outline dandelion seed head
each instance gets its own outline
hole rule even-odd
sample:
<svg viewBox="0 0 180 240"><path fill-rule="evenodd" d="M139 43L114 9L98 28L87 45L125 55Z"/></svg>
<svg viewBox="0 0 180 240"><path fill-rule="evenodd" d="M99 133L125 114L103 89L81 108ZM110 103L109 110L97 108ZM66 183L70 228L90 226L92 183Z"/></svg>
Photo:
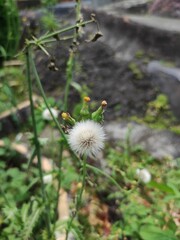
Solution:
<svg viewBox="0 0 180 240"><path fill-rule="evenodd" d="M44 184L51 184L53 179L53 178L52 174L48 174L48 175L43 176L43 180Z"/></svg>
<svg viewBox="0 0 180 240"><path fill-rule="evenodd" d="M151 176L150 172L146 169L145 168L143 169L138 169L137 168L136 173L138 177L142 182L147 183L151 181Z"/></svg>
<svg viewBox="0 0 180 240"><path fill-rule="evenodd" d="M48 121L52 120L52 117L48 109L45 109L42 113L42 117L43 119ZM50 109L55 118L57 118L59 113L59 111L55 110L57 109L51 108Z"/></svg>
<svg viewBox="0 0 180 240"><path fill-rule="evenodd" d="M84 154L88 156L93 157L97 155L99 151L103 149L104 145L105 135L103 127L98 123L95 122L91 120L86 120L88 121L83 121L76 124L72 129L69 134L68 141L70 146L73 151L80 155Z"/></svg>

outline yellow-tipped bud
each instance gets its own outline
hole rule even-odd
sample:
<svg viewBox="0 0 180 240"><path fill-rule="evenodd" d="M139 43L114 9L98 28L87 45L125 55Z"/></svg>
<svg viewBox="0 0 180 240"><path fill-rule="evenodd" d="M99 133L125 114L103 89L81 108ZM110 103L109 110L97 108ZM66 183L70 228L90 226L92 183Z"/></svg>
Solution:
<svg viewBox="0 0 180 240"><path fill-rule="evenodd" d="M61 116L65 122L69 123L68 124L73 126L73 124L74 126L76 122L75 119L71 117L69 113L65 112L64 111L61 115Z"/></svg>
<svg viewBox="0 0 180 240"><path fill-rule="evenodd" d="M107 105L107 102L108 101L104 100L101 102L101 105L104 109Z"/></svg>
<svg viewBox="0 0 180 240"><path fill-rule="evenodd" d="M91 99L89 98L91 97L85 96L84 99L85 102L90 102Z"/></svg>
<svg viewBox="0 0 180 240"><path fill-rule="evenodd" d="M65 112L64 111L61 115L61 116L63 119L64 120L68 120L69 116L69 114Z"/></svg>
<svg viewBox="0 0 180 240"><path fill-rule="evenodd" d="M80 112L81 117L82 115L82 120L85 120L90 119L90 115L89 108L90 97L86 96L83 98L83 103L82 108Z"/></svg>
<svg viewBox="0 0 180 240"><path fill-rule="evenodd" d="M107 103L104 99L101 103L101 105L96 111L92 113L92 120L98 122L102 122L104 118L103 113L104 115L104 109L107 105Z"/></svg>

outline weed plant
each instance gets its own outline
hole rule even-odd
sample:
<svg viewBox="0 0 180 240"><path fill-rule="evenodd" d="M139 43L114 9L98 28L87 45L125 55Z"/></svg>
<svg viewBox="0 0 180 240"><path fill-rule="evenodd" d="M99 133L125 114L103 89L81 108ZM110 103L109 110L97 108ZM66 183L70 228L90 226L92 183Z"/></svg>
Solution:
<svg viewBox="0 0 180 240"><path fill-rule="evenodd" d="M34 37L26 42L24 53L26 57L27 77L31 115L31 122L32 130L29 136L31 144L31 152L27 162L20 167L14 166L11 169L5 161L0 161L1 187L0 203L2 207L0 214L0 239L5 240L32 240L78 239L131 240L177 240L180 235L178 228L179 221L180 184L179 180L180 172L177 158L173 167L168 159L162 163L157 161L142 150L140 146L131 147L130 141L131 129L128 131L125 143L112 147L105 143L105 135L103 126L104 118L104 113L107 103L104 99L95 111L90 110L90 97L82 95L82 103L75 118L68 111L68 101L71 84L81 89L81 87L74 84L73 74L76 54L81 31L87 24L95 24L97 31L92 41L97 40L101 35L94 14L91 15L90 20L84 21L81 14L81 2L76 0L76 23L72 26L46 34L38 38ZM74 29L67 65L66 75L67 77L64 98L59 106L46 96L37 71L34 59L34 52L37 48L42 50L51 62L51 70L56 70L55 63L52 59L46 47L56 41L61 41L61 34ZM57 156L49 173L44 173L42 150L46 146L47 142L40 138L39 134L43 126L38 125L44 120L43 124L49 124L60 132L56 147ZM57 213L63 191L67 192L71 198L70 205L70 214L64 218ZM39 106L33 102L32 78L35 78L36 85L44 102ZM0 152L1 159L7 159L12 153L12 159L16 156L9 142L7 147L1 145ZM101 150L105 147L104 156L101 156ZM59 113L62 119L60 124ZM43 112L40 118L39 112Z"/></svg>
<svg viewBox="0 0 180 240"><path fill-rule="evenodd" d="M2 62L6 59L10 58L11 57L15 54L18 47L19 38L20 36L19 32L20 30L18 10L17 9L16 2L13 0L0 0L0 22L1 26L0 37L0 66L2 66Z"/></svg>

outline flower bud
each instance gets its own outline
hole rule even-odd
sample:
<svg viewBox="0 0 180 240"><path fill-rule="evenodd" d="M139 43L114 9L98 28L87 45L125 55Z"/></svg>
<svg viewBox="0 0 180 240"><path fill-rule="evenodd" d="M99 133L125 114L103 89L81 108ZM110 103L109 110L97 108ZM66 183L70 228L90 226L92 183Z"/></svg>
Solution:
<svg viewBox="0 0 180 240"><path fill-rule="evenodd" d="M90 119L89 105L90 99L88 96L85 96L83 100L84 100L83 103L82 110L81 108L80 115L82 116L82 120L85 120Z"/></svg>
<svg viewBox="0 0 180 240"><path fill-rule="evenodd" d="M75 125L76 122L74 118L71 117L69 113L65 112L64 111L61 115L61 116L65 122L72 126Z"/></svg>
<svg viewBox="0 0 180 240"><path fill-rule="evenodd" d="M107 102L108 101L104 100L101 102L101 105L104 109L107 105Z"/></svg>
<svg viewBox="0 0 180 240"><path fill-rule="evenodd" d="M103 100L100 107L94 112L92 114L92 120L96 122L102 122L104 119L104 114L103 116L104 112L104 108L107 106L107 102L104 100Z"/></svg>

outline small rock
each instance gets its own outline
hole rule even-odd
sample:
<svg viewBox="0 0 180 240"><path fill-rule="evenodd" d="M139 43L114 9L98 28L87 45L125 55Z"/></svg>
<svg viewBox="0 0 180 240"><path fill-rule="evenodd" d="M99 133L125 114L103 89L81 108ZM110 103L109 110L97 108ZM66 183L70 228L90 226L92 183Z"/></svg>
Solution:
<svg viewBox="0 0 180 240"><path fill-rule="evenodd" d="M114 122L110 122L105 125L105 130L107 134L107 137L109 141L125 141L127 137L128 132L129 130L129 135L130 143L133 145L141 145L145 151L149 152L153 157L159 160L166 158L174 159L180 156L180 151L179 147L180 141L180 136L178 136L169 131L165 131L155 130L148 127L144 125L137 124L132 122L128 123L123 122L121 123Z"/></svg>
<svg viewBox="0 0 180 240"><path fill-rule="evenodd" d="M180 109L179 105L180 99L180 68L174 68L165 66L160 63L161 62L155 61L153 61L148 64L147 69L151 76L151 79L154 85L159 88L160 91L164 93L168 96L169 100L172 110L177 118L180 119Z"/></svg>

